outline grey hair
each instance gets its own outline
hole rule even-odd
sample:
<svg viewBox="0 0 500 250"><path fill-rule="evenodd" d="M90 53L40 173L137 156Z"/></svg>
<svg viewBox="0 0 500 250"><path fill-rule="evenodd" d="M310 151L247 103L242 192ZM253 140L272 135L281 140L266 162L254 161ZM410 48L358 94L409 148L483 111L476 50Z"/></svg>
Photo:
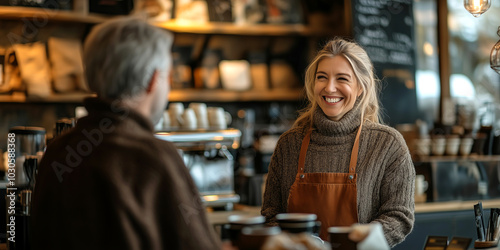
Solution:
<svg viewBox="0 0 500 250"><path fill-rule="evenodd" d="M340 38L335 38L327 43L318 53L307 68L305 75L305 87L306 95L309 101L308 107L303 110L293 126L305 125L309 124L312 128L312 117L315 109L320 108L314 95L315 79L318 65L321 60L328 57L331 58L338 55L344 56L349 62L354 72L354 74L362 90L360 97L360 103L359 105L363 119L371 121L376 123L380 123L380 110L378 96L378 80L375 75L373 65L366 51L359 45L353 42Z"/></svg>
<svg viewBox="0 0 500 250"><path fill-rule="evenodd" d="M89 88L102 98L117 99L130 98L145 91L155 71L159 71L166 76L171 67L172 61L170 52L173 41L173 35L167 31L151 25L141 18L135 17L121 17L96 25L85 40L83 58L86 77Z"/></svg>

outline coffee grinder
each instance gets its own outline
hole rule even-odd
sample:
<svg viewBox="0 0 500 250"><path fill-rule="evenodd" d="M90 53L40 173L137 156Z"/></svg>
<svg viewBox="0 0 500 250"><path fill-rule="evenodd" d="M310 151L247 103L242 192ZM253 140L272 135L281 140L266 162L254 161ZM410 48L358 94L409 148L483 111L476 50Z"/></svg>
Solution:
<svg viewBox="0 0 500 250"><path fill-rule="evenodd" d="M31 196L34 189L38 163L45 149L45 144L46 140L45 136L46 132L44 128L38 127L33 127L17 126L10 129L8 135L7 149L8 155L7 183L6 192L6 227L7 249L25 250L30 249L29 242L29 217L31 214Z"/></svg>

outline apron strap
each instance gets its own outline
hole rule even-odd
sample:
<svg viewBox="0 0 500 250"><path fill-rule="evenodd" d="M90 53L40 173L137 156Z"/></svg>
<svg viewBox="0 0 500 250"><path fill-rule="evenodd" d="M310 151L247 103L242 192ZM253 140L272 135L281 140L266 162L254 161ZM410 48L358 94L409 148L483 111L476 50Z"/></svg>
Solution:
<svg viewBox="0 0 500 250"><path fill-rule="evenodd" d="M304 171L305 161L310 138L312 131L312 129L313 128L309 129L302 141L301 149L299 157L298 172L299 173L303 173Z"/></svg>
<svg viewBox="0 0 500 250"><path fill-rule="evenodd" d="M355 173L357 162L358 153L359 149L359 140L360 134L362 127L363 123L361 123L358 129L353 147L351 154L351 157L349 167L349 173Z"/></svg>

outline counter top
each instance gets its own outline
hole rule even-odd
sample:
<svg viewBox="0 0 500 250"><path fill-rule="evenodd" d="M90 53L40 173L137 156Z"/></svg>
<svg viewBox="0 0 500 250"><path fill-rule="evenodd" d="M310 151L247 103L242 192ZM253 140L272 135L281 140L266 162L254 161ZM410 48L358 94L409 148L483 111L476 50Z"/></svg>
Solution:
<svg viewBox="0 0 500 250"><path fill-rule="evenodd" d="M422 213L441 212L452 211L469 210L473 210L473 206L478 203L479 200L473 200L469 201L456 201L438 202L416 203L415 206L415 213ZM220 225L228 223L227 218L232 215L241 215L260 216L260 207L237 204L234 206L234 210L230 211L213 211L209 210L207 214L208 220L213 225ZM500 208L500 199L493 199L489 200L481 200L483 209L496 208Z"/></svg>
<svg viewBox="0 0 500 250"><path fill-rule="evenodd" d="M213 211L209 209L208 208L207 215L208 221L213 225L220 225L228 223L228 217L232 215L241 215L258 216L262 215L260 213L261 208L260 207L252 206L248 206L239 204L235 204L234 206L234 210L228 211Z"/></svg>
<svg viewBox="0 0 500 250"><path fill-rule="evenodd" d="M481 200L459 201L436 202L418 203L415 204L415 213L420 213L441 212L452 211L469 210L473 210L474 205L481 201L483 209L496 208L500 208L500 199L492 199L488 200Z"/></svg>

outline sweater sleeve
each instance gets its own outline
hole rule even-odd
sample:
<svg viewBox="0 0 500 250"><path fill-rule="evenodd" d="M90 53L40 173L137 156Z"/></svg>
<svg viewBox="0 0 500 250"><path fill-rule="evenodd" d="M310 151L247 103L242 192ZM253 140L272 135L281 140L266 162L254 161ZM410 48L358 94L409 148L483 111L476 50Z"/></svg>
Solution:
<svg viewBox="0 0 500 250"><path fill-rule="evenodd" d="M396 148L393 152L392 160L386 168L384 174L380 192L381 206L377 218L374 220L382 223L384 234L390 246L392 247L399 243L401 243L412 230L414 222L414 190L415 170L408 150L402 138L398 138L392 146Z"/></svg>
<svg viewBox="0 0 500 250"><path fill-rule="evenodd" d="M273 226L277 225L275 216L280 213L286 212L286 208L283 207L282 200L281 181L282 173L281 175L282 167L282 157L281 148L283 144L283 139L280 139L277 144L274 152L272 156L270 164L267 178L265 188L263 203L261 210L261 214L266 217L266 222L269 226Z"/></svg>

